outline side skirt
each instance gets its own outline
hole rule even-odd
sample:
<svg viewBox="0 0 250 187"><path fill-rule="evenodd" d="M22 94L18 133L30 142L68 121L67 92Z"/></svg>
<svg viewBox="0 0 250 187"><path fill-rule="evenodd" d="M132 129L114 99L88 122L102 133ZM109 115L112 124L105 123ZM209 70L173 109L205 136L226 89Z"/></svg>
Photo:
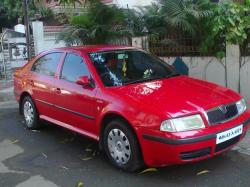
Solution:
<svg viewBox="0 0 250 187"><path fill-rule="evenodd" d="M93 139L97 141L99 141L99 136L97 136L93 134L78 128L74 127L70 125L54 119L46 116L44 115L40 115L39 117L44 120L48 121L59 126L66 128L70 130L78 133Z"/></svg>

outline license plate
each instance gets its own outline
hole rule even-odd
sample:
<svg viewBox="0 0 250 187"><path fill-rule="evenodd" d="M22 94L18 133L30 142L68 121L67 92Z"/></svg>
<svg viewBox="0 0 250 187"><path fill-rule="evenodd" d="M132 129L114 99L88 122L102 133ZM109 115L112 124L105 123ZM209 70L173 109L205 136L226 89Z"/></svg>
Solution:
<svg viewBox="0 0 250 187"><path fill-rule="evenodd" d="M243 125L239 125L241 126L238 126L234 128L228 130L217 134L216 143L217 144L219 144L226 141L231 139L241 134L242 134L243 130Z"/></svg>

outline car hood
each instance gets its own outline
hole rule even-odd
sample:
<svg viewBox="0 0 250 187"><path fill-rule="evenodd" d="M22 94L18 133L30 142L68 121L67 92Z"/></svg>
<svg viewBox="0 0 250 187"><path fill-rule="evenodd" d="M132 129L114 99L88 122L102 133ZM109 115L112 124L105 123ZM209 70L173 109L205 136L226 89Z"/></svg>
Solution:
<svg viewBox="0 0 250 187"><path fill-rule="evenodd" d="M119 87L115 87L115 93L126 98L126 99L133 100L137 105L142 107L142 108L154 110L156 112L162 112L166 114L170 115L170 117L176 117L199 112L213 108L220 105L229 103L234 102L240 99L240 95L233 91L224 87L205 81L200 80L184 76L175 77L148 82L135 84Z"/></svg>

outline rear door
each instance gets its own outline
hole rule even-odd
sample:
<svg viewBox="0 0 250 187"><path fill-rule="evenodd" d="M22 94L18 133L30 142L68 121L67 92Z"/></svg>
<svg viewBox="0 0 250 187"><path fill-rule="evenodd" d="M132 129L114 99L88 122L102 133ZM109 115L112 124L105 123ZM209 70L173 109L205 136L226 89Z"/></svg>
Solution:
<svg viewBox="0 0 250 187"><path fill-rule="evenodd" d="M58 120L75 128L80 129L86 133L84 134L90 133L94 133L94 125L95 115L96 101L95 97L97 88L93 87L83 88L83 86L76 84L77 79L81 76L87 76L91 79L91 75L87 66L82 56L78 54L72 53L67 53L64 61L61 68L60 74L58 78L55 82L56 94L56 98L55 102L60 114L57 119Z"/></svg>
<svg viewBox="0 0 250 187"><path fill-rule="evenodd" d="M59 52L54 52L52 53L46 54L36 60L33 64L29 78L28 82L31 86L31 88L32 96L35 102L37 107L40 114L41 115L43 115L54 118L56 115L56 110L52 107L54 103L55 98L54 85L55 79L55 75L60 63L61 58L63 53Z"/></svg>

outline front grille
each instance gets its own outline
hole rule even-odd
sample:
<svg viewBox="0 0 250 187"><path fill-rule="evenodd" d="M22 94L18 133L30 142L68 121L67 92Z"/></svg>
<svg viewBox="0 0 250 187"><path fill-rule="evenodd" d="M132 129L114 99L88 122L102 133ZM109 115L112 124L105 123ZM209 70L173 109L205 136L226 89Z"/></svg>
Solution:
<svg viewBox="0 0 250 187"><path fill-rule="evenodd" d="M238 143L240 139L240 135L238 136L233 138L217 145L216 146L215 152L218 152L223 150L237 143L237 141Z"/></svg>
<svg viewBox="0 0 250 187"><path fill-rule="evenodd" d="M206 148L193 151L187 152L183 152L180 154L180 158L183 160L188 160L197 158L210 155L211 151L211 148L209 147L210 148Z"/></svg>
<svg viewBox="0 0 250 187"><path fill-rule="evenodd" d="M207 111L207 115L210 125L218 124L231 119L237 116L238 114L238 112L237 107L235 103L227 105L223 105L214 109Z"/></svg>

